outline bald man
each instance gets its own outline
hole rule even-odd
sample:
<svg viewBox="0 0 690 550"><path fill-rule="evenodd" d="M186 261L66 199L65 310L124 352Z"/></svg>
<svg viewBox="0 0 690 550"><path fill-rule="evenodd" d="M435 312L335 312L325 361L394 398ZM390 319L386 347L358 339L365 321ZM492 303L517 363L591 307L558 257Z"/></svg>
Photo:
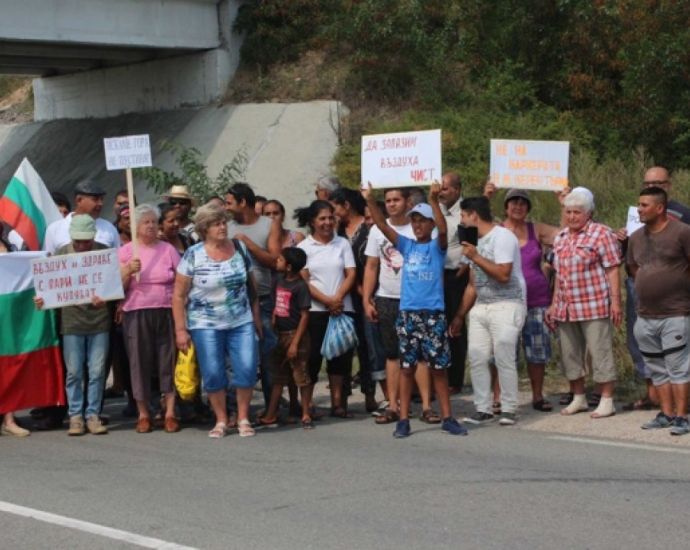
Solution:
<svg viewBox="0 0 690 550"><path fill-rule="evenodd" d="M645 173L643 184L643 189L654 186L659 187L664 190L669 198L667 206L667 215L672 218L677 219L686 224L690 224L690 207L671 199L672 193L672 182L668 171L665 167L656 166L648 169Z"/></svg>

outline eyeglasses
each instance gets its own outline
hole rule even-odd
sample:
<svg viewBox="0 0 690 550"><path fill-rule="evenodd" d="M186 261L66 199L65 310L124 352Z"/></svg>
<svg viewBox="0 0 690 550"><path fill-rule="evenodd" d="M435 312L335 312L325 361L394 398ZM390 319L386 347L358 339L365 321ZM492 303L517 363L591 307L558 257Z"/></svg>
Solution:
<svg viewBox="0 0 690 550"><path fill-rule="evenodd" d="M670 183L669 180L653 180L649 181L643 181L643 185L648 187L653 186L661 186Z"/></svg>
<svg viewBox="0 0 690 550"><path fill-rule="evenodd" d="M179 205L190 205L191 201L187 199L179 199L171 198L169 201L170 204L174 206Z"/></svg>

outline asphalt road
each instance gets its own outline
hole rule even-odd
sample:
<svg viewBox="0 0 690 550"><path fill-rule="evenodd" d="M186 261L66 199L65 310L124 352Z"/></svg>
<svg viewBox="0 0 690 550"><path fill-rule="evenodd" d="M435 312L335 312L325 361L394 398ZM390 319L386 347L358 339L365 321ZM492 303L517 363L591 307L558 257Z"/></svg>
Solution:
<svg viewBox="0 0 690 550"><path fill-rule="evenodd" d="M207 427L187 428L177 434L134 434L133 424L114 421L110 435L68 438L63 431L38 433L25 440L0 437L0 507L18 506L59 515L58 525L0 510L0 549L78 549L166 547L165 542L197 548L285 549L516 548L612 548L685 547L687 538L685 514L690 504L690 449L565 437L552 433L493 425L473 429L468 437L445 436L439 429L413 421L413 436L406 440L393 440L391 426L377 426L363 413L353 420L324 420L310 433L294 427L263 430L254 438L241 439L235 434L215 442L206 438ZM144 537L134 543L65 526L68 517Z"/></svg>

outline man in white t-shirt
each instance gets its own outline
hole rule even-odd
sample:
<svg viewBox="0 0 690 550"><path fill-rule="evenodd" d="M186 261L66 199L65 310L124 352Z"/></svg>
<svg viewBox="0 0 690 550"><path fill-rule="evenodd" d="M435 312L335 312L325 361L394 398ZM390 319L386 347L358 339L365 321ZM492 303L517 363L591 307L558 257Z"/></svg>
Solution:
<svg viewBox="0 0 690 550"><path fill-rule="evenodd" d="M101 218L100 215L102 210L105 191L96 184L90 181L83 181L76 185L74 190L75 196L75 204L74 211L63 218L52 223L48 226L44 243L44 249L52 255L58 249L72 242L69 232L72 216L79 214L87 214L94 218L96 225L96 232L95 241L104 245L109 248L116 248L120 246L120 239L117 230L113 224Z"/></svg>
<svg viewBox="0 0 690 550"><path fill-rule="evenodd" d="M400 369L398 341L395 325L399 309L403 257L391 242L386 239L377 227L373 226L370 231L365 253L367 260L365 267L362 291L364 310L369 321L378 323L378 327L386 357L386 381L380 381L389 404L384 413L376 418L376 424L386 424L399 420L398 407ZM408 190L404 188L391 188L384 191L384 200L388 217L388 224L400 234L415 239L409 219L406 214L410 207ZM433 423L440 423L440 417L432 411L430 401L430 374L428 369L417 369L415 376L422 400L423 411L421 419Z"/></svg>
<svg viewBox="0 0 690 550"><path fill-rule="evenodd" d="M511 425L516 422L518 385L517 372L517 344L526 315L526 292L524 279L522 274L519 244L515 235L509 230L494 224L488 199L484 196L462 200L461 211L463 225L477 227L479 238L477 246L463 242L464 255L471 261L470 282L461 305L451 325L451 334L457 334L461 327L468 312L468 355L473 387L476 412L463 421L474 424L482 424L493 420L490 361L494 358L501 390L501 425Z"/></svg>

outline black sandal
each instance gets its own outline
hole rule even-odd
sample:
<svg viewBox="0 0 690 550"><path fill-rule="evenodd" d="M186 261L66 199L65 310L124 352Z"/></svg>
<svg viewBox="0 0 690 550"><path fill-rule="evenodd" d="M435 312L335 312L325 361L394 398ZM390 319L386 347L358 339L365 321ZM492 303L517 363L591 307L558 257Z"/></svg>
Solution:
<svg viewBox="0 0 690 550"><path fill-rule="evenodd" d="M551 412L553 409L553 405L548 401L544 399L539 400L534 402L533 401L532 406L534 410L542 412Z"/></svg>
<svg viewBox="0 0 690 550"><path fill-rule="evenodd" d="M589 399L588 400L588 405L591 407L596 407L598 406L601 399L601 394L597 393L592 393Z"/></svg>
<svg viewBox="0 0 690 550"><path fill-rule="evenodd" d="M341 407L338 407L331 409L330 416L335 418L346 419L350 419L354 418L354 415L345 409Z"/></svg>
<svg viewBox="0 0 690 550"><path fill-rule="evenodd" d="M437 424L441 423L442 418L431 409L426 409L428 410L424 410L420 416L420 420L425 423L430 424Z"/></svg>
<svg viewBox="0 0 690 550"><path fill-rule="evenodd" d="M574 393L573 392L569 392L567 393L563 393L559 401L559 405L567 406L571 403L574 397Z"/></svg>
<svg viewBox="0 0 690 550"><path fill-rule="evenodd" d="M389 424L395 422L399 421L399 415L395 412L390 409L386 409L380 416L375 417L375 423L379 425Z"/></svg>

